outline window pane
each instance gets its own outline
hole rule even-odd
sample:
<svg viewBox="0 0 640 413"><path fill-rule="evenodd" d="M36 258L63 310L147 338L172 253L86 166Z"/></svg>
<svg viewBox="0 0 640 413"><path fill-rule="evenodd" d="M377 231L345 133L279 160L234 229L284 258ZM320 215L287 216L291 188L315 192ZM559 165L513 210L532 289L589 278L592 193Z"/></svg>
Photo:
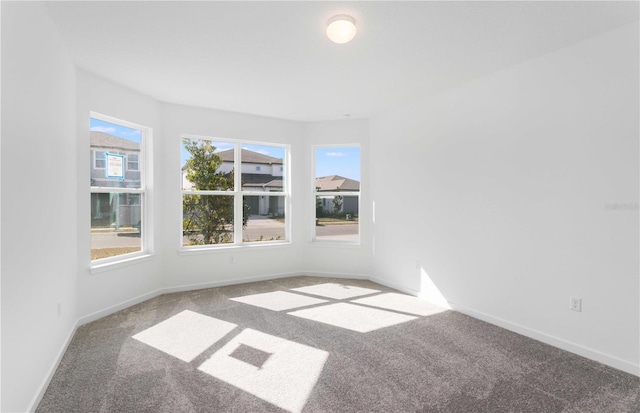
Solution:
<svg viewBox="0 0 640 413"><path fill-rule="evenodd" d="M242 190L249 191L283 191L283 179L285 155L285 149L277 146L243 144L241 154Z"/></svg>
<svg viewBox="0 0 640 413"><path fill-rule="evenodd" d="M358 196L348 195L328 196L318 195L316 198L316 240L349 241L355 242L359 241L359 230L358 221L359 201Z"/></svg>
<svg viewBox="0 0 640 413"><path fill-rule="evenodd" d="M227 142L219 142L202 139L191 139L183 138L181 150L182 180L182 190L233 190L234 186L234 179L233 175L234 163L234 144Z"/></svg>
<svg viewBox="0 0 640 413"><path fill-rule="evenodd" d="M126 160L127 162L127 170L136 171L140 170L139 169L138 154L127 154Z"/></svg>
<svg viewBox="0 0 640 413"><path fill-rule="evenodd" d="M243 229L243 242L286 240L285 227L285 196L277 196L261 195L259 196L243 196L244 200L245 208L248 212L248 219Z"/></svg>
<svg viewBox="0 0 640 413"><path fill-rule="evenodd" d="M105 152L103 151L94 151L95 162L94 163L94 168L99 169L104 169L105 167Z"/></svg>
<svg viewBox="0 0 640 413"><path fill-rule="evenodd" d="M234 196L230 195L183 195L183 246L219 244L234 243Z"/></svg>
<svg viewBox="0 0 640 413"><path fill-rule="evenodd" d="M140 156L142 136L142 131L90 117L90 148L92 157L91 168L91 186L98 187L131 188L141 188L141 176L139 168L132 169L127 167L127 155L135 155L137 164ZM111 164L111 168L108 168L107 158L109 154L114 155L124 155L124 158L112 157L116 161L121 160L120 163Z"/></svg>
<svg viewBox="0 0 640 413"><path fill-rule="evenodd" d="M110 257L140 251L142 247L141 234L142 229L141 198L139 194L113 193L91 193L91 252L92 260Z"/></svg>
<svg viewBox="0 0 640 413"><path fill-rule="evenodd" d="M335 191L341 191L358 192L360 189L360 147L324 147L315 149L315 183L316 191L320 192Z"/></svg>
<svg viewBox="0 0 640 413"><path fill-rule="evenodd" d="M358 218L359 212L359 196L353 194L360 192L360 148L356 146L350 147L326 147L316 148L314 153L315 169L315 207L316 213L315 240L322 240L359 242L359 234Z"/></svg>

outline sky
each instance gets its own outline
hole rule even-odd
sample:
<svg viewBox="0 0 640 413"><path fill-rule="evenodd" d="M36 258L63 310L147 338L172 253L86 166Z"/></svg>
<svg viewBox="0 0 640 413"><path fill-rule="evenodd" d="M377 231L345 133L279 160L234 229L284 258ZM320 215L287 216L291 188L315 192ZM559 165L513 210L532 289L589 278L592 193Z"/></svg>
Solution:
<svg viewBox="0 0 640 413"><path fill-rule="evenodd" d="M316 147L315 152L315 161L316 177L320 177L334 175L338 175L358 181L360 181L360 147L341 147Z"/></svg>
<svg viewBox="0 0 640 413"><path fill-rule="evenodd" d="M102 132L125 139L138 143L142 142L141 141L141 131L112 123L93 118L90 118L90 130L93 131Z"/></svg>
<svg viewBox="0 0 640 413"><path fill-rule="evenodd" d="M316 177L320 177L332 175L338 175L355 180L360 181L360 147L336 146L338 147L315 147L315 167ZM90 118L90 130L107 133L116 136L135 142L140 143L141 139L141 131L93 118ZM246 144L242 144L243 148L277 158L283 158L285 153L284 147L275 146ZM220 151L233 148L234 143L230 142L212 141L213 145ZM184 165L190 154L184 149L184 145L181 145L181 167Z"/></svg>
<svg viewBox="0 0 640 413"><path fill-rule="evenodd" d="M319 147L315 148L315 155L316 177L320 177L334 175L338 175L360 181L360 147L351 147L339 146L337 147ZM242 148L277 158L284 158L285 151L283 147L274 146L242 144ZM211 141L218 151L223 151L233 148L234 143L230 142ZM182 144L182 151L181 164L183 167L190 154L184 148Z"/></svg>

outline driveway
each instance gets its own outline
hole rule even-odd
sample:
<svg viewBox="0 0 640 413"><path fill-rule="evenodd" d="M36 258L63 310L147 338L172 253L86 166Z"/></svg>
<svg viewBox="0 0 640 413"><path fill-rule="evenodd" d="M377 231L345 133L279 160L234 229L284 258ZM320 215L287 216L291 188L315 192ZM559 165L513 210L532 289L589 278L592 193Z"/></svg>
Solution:
<svg viewBox="0 0 640 413"><path fill-rule="evenodd" d="M243 240L257 241L261 239L266 241L272 239L285 239L285 224L277 219L256 215L252 215L249 220L247 226L243 231ZM133 232L129 231L94 230L91 234L91 249L97 249L123 247L141 247L141 242L140 234L136 231ZM323 240L358 241L358 225L355 221L353 224L348 224L332 225L328 224L320 225L315 227L316 235L316 239ZM189 245L189 239L185 235L184 240L184 245Z"/></svg>

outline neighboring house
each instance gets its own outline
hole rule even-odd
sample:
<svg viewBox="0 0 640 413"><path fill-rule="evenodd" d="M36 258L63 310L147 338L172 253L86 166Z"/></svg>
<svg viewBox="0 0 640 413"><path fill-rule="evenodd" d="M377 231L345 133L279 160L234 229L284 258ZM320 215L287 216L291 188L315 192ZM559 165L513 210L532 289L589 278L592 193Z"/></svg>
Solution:
<svg viewBox="0 0 640 413"><path fill-rule="evenodd" d="M242 190L262 192L278 192L283 190L283 179L284 169L282 159L273 157L246 149L241 149L241 174ZM284 207L284 197L251 195L244 198L250 209L250 214L277 216L283 216L285 212ZM223 162L218 171L229 175L233 169L234 159L234 149L217 152ZM182 175L183 189L190 189L194 184L187 180L186 173L183 168Z"/></svg>
<svg viewBox="0 0 640 413"><path fill-rule="evenodd" d="M283 190L283 179L284 169L282 159L273 157L246 149L241 149L241 174L242 190L258 192L277 192ZM340 211L334 211L334 195L320 196L324 211L332 213L339 212L352 213L358 216L358 196L348 196L350 192L359 192L360 188L359 181L336 175L316 178L316 184L317 192L327 192L344 191L343 204ZM250 214L277 216L284 216L284 197L251 195L244 198L250 209ZM227 175L232 172L234 163L234 149L217 152L223 162L217 171ZM185 190L193 188L193 183L186 178L186 171L182 169L182 185Z"/></svg>
<svg viewBox="0 0 640 413"><path fill-rule="evenodd" d="M119 188L140 188L140 169L142 164L140 157L140 144L136 142L101 132L91 131L90 136L91 163L90 167L91 187L113 187L115 192ZM135 194L99 193L91 193L91 207L92 227L118 227L138 226L141 220L139 195ZM124 155L124 179L108 178L106 167L106 153Z"/></svg>
<svg viewBox="0 0 640 413"><path fill-rule="evenodd" d="M345 192L342 202L342 206L339 211L335 211L334 206L334 196L319 196L322 207L324 211L334 213L352 213L358 215L358 196L348 196L350 192L360 192L360 182L355 180L337 175L332 175L330 176L316 178L315 183L317 193L318 192Z"/></svg>

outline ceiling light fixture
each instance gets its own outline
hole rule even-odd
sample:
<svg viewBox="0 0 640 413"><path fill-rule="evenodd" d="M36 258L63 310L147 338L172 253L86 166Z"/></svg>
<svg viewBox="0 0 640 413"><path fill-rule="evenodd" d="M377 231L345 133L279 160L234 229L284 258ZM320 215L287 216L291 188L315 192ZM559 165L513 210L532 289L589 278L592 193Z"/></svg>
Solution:
<svg viewBox="0 0 640 413"><path fill-rule="evenodd" d="M326 33L330 40L338 44L343 44L348 42L353 39L357 31L354 18L348 15L340 14L332 17L328 20Z"/></svg>

